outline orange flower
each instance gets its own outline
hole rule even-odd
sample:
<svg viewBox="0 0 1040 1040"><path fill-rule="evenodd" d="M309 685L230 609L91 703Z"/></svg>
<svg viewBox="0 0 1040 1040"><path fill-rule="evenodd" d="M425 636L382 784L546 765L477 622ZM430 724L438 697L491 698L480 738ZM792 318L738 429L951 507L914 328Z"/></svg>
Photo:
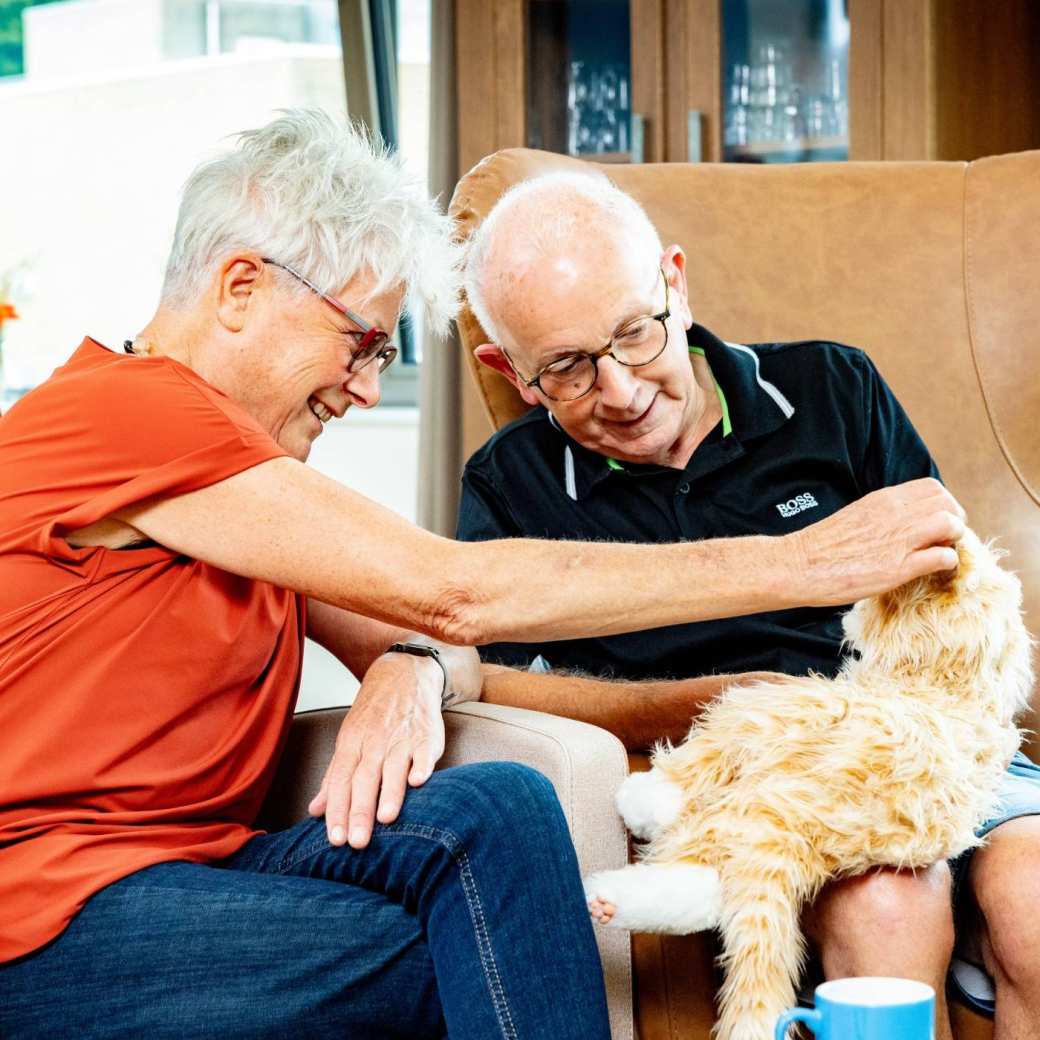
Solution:
<svg viewBox="0 0 1040 1040"><path fill-rule="evenodd" d="M0 327L5 320L16 319L19 317L13 305L5 303L0 303Z"/></svg>

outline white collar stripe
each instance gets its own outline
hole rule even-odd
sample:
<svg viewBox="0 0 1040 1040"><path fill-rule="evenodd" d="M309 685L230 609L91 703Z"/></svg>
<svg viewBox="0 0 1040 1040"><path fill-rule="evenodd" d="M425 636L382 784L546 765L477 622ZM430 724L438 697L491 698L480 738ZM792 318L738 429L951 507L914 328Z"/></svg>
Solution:
<svg viewBox="0 0 1040 1040"><path fill-rule="evenodd" d="M575 473L574 456L569 444L565 448L564 458L565 466L565 483L567 495L573 500L577 502L577 497Z"/></svg>
<svg viewBox="0 0 1040 1040"><path fill-rule="evenodd" d="M762 378L760 371L759 357L748 346L725 341L725 345L733 349L745 352L751 357L754 363L756 380L759 386L770 396L780 409L787 419L794 415L794 407L776 385Z"/></svg>
<svg viewBox="0 0 1040 1040"><path fill-rule="evenodd" d="M745 353L750 356L754 364L756 382L771 398L787 419L794 414L795 408L776 385L761 376L759 358L750 348L745 345L724 341L726 346ZM577 493L574 456L570 445L565 445L564 460L566 493L572 500L577 501ZM548 414L551 424L562 432L562 428L550 411Z"/></svg>

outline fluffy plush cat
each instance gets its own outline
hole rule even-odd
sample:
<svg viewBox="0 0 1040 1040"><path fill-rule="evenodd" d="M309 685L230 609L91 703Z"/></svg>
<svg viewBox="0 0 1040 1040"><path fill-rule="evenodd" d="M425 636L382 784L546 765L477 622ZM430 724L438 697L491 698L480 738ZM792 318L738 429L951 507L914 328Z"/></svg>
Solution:
<svg viewBox="0 0 1040 1040"><path fill-rule="evenodd" d="M889 593L858 602L843 620L847 641L856 652L832 681L815 675L728 689L705 713L681 746L657 748L650 772L630 776L618 791L617 806L633 834L649 842L638 864L587 878L586 894L599 921L635 931L686 933L715 928L722 932L725 981L720 994L719 1040L769 1040L780 1011L792 1005L806 947L799 926L800 912L830 880L861 874L878 866L919 869L979 844L973 832L991 814L1004 769L1021 742L1014 720L1032 691L1031 642L1021 619L1021 583L997 564L1000 554L969 531L958 545L958 571L913 581Z"/></svg>

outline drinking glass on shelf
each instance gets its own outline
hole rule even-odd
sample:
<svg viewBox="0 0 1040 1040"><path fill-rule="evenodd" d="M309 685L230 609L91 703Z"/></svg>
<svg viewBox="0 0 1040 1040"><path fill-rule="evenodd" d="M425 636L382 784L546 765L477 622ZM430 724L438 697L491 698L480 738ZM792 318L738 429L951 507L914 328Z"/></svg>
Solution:
<svg viewBox="0 0 1040 1040"><path fill-rule="evenodd" d="M573 155L623 152L628 150L629 88L627 69L622 65L573 61L569 68L568 97L568 152Z"/></svg>
<svg viewBox="0 0 1040 1040"><path fill-rule="evenodd" d="M780 110L776 88L771 86L767 86L753 93L753 100L748 113L748 134L749 142L753 147L756 142L771 142L777 140L780 120Z"/></svg>
<svg viewBox="0 0 1040 1040"><path fill-rule="evenodd" d="M750 105L750 66L745 63L737 63L732 66L730 73L728 103L725 113L724 136L724 143L728 146L742 147L748 144L748 117Z"/></svg>
<svg viewBox="0 0 1040 1040"><path fill-rule="evenodd" d="M844 137L848 135L848 106L842 65L838 59L832 59L829 65L828 88L827 94L831 109L831 117L834 135Z"/></svg>
<svg viewBox="0 0 1040 1040"><path fill-rule="evenodd" d="M817 139L827 136L828 117L827 112L827 103L825 99L815 95L807 100L805 114L805 129L806 135L810 140Z"/></svg>
<svg viewBox="0 0 1040 1040"><path fill-rule="evenodd" d="M778 129L779 139L788 144L801 144L806 135L805 123L801 106L801 90L797 87L793 87L787 95L786 103L782 107Z"/></svg>
<svg viewBox="0 0 1040 1040"><path fill-rule="evenodd" d="M765 143L785 140L785 109L789 107L792 87L792 70L784 50L778 43L763 43L758 49L756 62L750 66L748 95L749 99L746 121L748 142L752 149L757 142Z"/></svg>

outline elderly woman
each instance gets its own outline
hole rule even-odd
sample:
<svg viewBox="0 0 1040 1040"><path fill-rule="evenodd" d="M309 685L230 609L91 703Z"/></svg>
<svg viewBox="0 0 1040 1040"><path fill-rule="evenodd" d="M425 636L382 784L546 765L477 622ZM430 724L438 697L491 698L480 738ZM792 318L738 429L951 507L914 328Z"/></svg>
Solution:
<svg viewBox="0 0 1040 1040"><path fill-rule="evenodd" d="M474 642L596 635L805 603L842 603L956 562L946 544L960 532L959 506L928 481L874 496L795 536L654 547L525 541L460 544L430 535L305 466L310 446L331 417L377 404L380 373L395 357L388 339L407 292L442 324L455 304L450 227L398 165L354 132L317 113L294 112L242 137L236 150L199 168L187 184L158 312L122 354L87 338L53 377L0 420L0 1010L3 1037L314 1037L606 1038L608 1031L600 970L573 853L551 786L537 773L507 762L432 772L443 747L442 706L481 693ZM307 820L280 834L253 828L291 720L305 635L319 641L364 681Z"/></svg>

